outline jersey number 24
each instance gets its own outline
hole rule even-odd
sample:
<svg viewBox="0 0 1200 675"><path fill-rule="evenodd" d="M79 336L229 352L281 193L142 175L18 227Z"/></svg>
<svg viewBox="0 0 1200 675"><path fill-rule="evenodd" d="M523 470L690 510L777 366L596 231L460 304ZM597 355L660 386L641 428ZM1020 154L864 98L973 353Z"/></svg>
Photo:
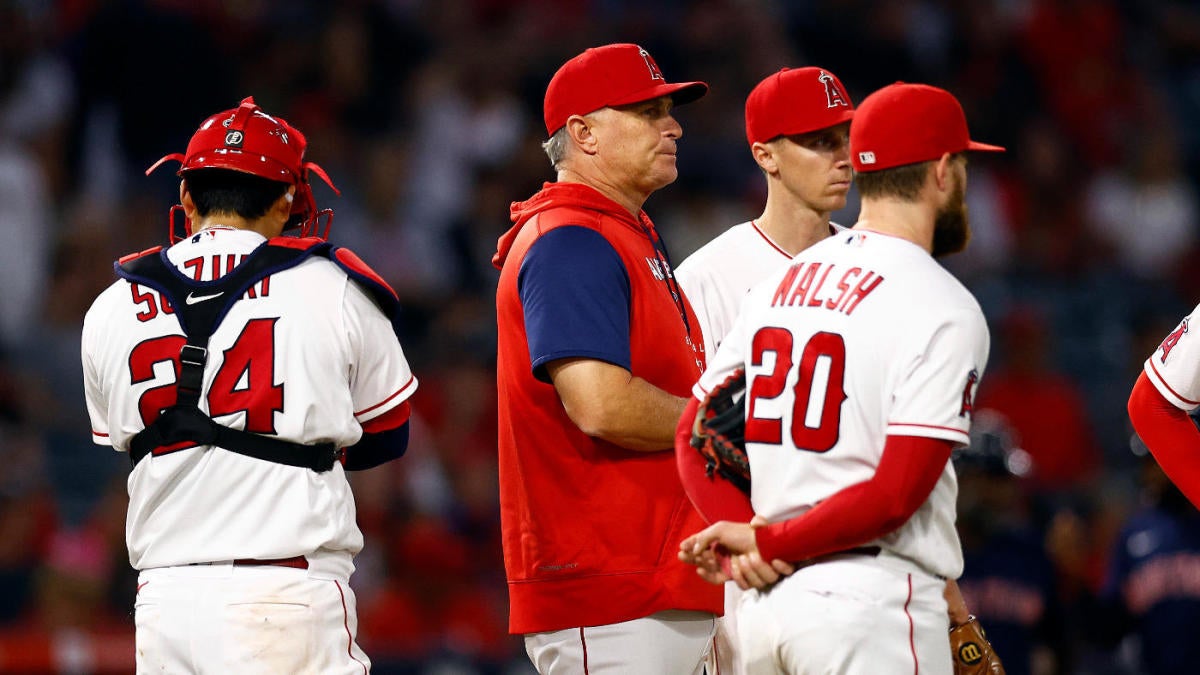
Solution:
<svg viewBox="0 0 1200 675"><path fill-rule="evenodd" d="M258 318L248 321L232 346L224 351L222 364L215 376L207 394L208 412L213 418L240 412L246 412L245 430L253 433L274 434L274 413L283 410L283 384L275 384L274 371L275 356L274 329L276 318ZM180 373L180 350L187 343L182 335L169 335L143 341L134 347L128 360L132 385L154 380L154 365L165 362L173 363L176 382ZM176 404L176 383L172 382L147 389L140 397L138 407L143 423L147 426L159 416L161 410Z"/></svg>

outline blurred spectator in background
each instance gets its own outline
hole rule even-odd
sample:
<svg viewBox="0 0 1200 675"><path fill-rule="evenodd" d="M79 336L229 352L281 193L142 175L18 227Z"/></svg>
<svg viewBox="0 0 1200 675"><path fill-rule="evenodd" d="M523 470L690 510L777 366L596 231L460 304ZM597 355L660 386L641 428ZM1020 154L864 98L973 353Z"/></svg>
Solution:
<svg viewBox="0 0 1200 675"><path fill-rule="evenodd" d="M1197 672L1190 645L1195 641L1200 620L1200 513L1172 483L1136 436L1131 436L1131 447L1139 459L1140 505L1124 524L1112 548L1108 574L1103 589L1104 613L1095 615L1091 633L1101 644L1114 645L1122 638L1128 638L1127 650L1117 655L1141 666L1145 675L1183 675Z"/></svg>
<svg viewBox="0 0 1200 675"><path fill-rule="evenodd" d="M1052 367L1048 350L1048 325L1039 311L1030 306L1015 309L1003 319L997 332L1001 362L983 379L978 396L977 406L995 409L1009 421L1019 444L1032 457L1032 469L1027 479L1035 491L1058 492L1080 489L1093 479L1100 466L1100 456L1089 426L1086 403L1077 385Z"/></svg>
<svg viewBox="0 0 1200 675"><path fill-rule="evenodd" d="M1015 444L1014 433L1006 419L994 410L982 408L975 411L970 434L971 444L954 452L953 461L959 482L957 527L964 551L964 571L958 582L967 605L980 619L993 646L1010 675L1021 675L1065 672L1069 657L1055 587L1054 570L1034 521L1027 495L1020 481L1032 468L1031 456Z"/></svg>

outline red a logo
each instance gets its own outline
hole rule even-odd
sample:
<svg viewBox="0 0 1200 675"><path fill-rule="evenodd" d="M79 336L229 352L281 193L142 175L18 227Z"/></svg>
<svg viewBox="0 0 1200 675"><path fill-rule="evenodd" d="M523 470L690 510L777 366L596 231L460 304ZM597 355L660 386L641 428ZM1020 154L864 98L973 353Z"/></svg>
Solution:
<svg viewBox="0 0 1200 675"><path fill-rule="evenodd" d="M651 79L665 81L665 79L655 61L644 48L639 47L639 53L645 62L650 73Z"/></svg>
<svg viewBox="0 0 1200 675"><path fill-rule="evenodd" d="M1184 334L1188 333L1188 323L1189 319L1185 318L1175 330L1169 334L1160 346L1162 353L1160 360L1161 363L1165 363L1170 352L1178 343Z"/></svg>
<svg viewBox="0 0 1200 675"><path fill-rule="evenodd" d="M969 373L962 394L962 400L959 415L960 417L972 415L974 410L974 400L975 387L979 379L977 369L972 369Z"/></svg>
<svg viewBox="0 0 1200 675"><path fill-rule="evenodd" d="M828 73L821 71L818 80L824 85L827 97L827 108L833 108L839 106L850 107L849 103L844 93L841 89L836 79Z"/></svg>

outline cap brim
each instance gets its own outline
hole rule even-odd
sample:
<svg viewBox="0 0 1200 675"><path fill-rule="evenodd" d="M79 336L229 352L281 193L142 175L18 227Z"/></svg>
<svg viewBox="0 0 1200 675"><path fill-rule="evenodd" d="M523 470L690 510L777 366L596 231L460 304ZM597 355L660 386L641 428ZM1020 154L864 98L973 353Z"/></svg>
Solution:
<svg viewBox="0 0 1200 675"><path fill-rule="evenodd" d="M704 96L707 92L709 87L705 82L696 82L662 84L635 92L609 104L610 107L614 106L629 105L665 96L671 96L674 104L679 105L693 102Z"/></svg>
<svg viewBox="0 0 1200 675"><path fill-rule="evenodd" d="M967 150L973 151L996 152L1004 152L1006 151L1005 147L977 142L972 140L968 142Z"/></svg>

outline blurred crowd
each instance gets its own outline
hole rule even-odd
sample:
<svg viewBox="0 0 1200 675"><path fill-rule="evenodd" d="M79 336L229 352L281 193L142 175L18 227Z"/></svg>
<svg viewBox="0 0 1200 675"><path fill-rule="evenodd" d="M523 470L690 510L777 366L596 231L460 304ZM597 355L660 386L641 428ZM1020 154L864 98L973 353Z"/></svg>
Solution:
<svg viewBox="0 0 1200 675"><path fill-rule="evenodd" d="M302 130L342 195L315 184L318 205L335 209L331 240L358 251L400 293L405 309L405 348L419 379L412 443L404 459L352 477L366 546L353 579L360 601L360 642L382 673L529 673L521 641L506 634L507 607L498 530L492 252L514 202L554 177L541 147L541 95L556 67L584 48L610 42L638 42L650 51L670 80L707 80L711 94L680 112L679 180L646 203L677 262L726 227L759 215L766 187L745 146L742 105L753 84L783 66L818 65L837 73L856 101L896 80L937 84L961 98L975 138L1007 146L1003 156L973 157L967 196L975 238L969 250L946 263L979 298L992 330L992 356L978 398L1006 460L979 482L964 475L960 524L969 559L963 589L1012 673L1175 674L1162 650L1184 652L1200 631L1200 516L1170 493L1131 435L1124 404L1143 360L1200 298L1200 159L1200 8L1191 0L592 0L0 0L0 461L0 672L131 672L134 585L123 542L127 459L91 443L78 363L81 319L94 296L112 281L115 257L164 243L178 179L168 171L142 173L159 156L182 150L199 121L249 95ZM1156 545L1146 518L1180 536L1184 549L1152 570L1139 567ZM836 222L854 224L855 193ZM1173 645L1152 629L1170 623Z"/></svg>

